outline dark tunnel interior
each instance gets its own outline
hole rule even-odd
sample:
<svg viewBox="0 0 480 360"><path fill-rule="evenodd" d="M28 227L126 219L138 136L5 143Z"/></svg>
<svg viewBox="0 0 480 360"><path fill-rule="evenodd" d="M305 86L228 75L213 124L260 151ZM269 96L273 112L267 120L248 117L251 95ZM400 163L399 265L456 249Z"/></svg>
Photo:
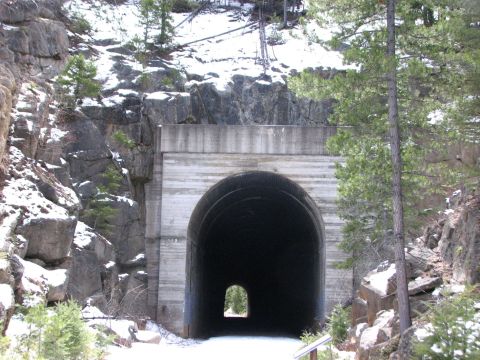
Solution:
<svg viewBox="0 0 480 360"><path fill-rule="evenodd" d="M192 216L189 231L190 240L187 267L188 281L186 294L187 310L187 335L193 337L205 337L228 334L298 335L305 329L313 325L314 321L323 317L323 248L321 220L312 201L300 187L284 177L269 172L252 172L233 176L219 183L202 198ZM234 284L242 285L248 293L249 305L248 318L234 318L224 317L225 289Z"/></svg>

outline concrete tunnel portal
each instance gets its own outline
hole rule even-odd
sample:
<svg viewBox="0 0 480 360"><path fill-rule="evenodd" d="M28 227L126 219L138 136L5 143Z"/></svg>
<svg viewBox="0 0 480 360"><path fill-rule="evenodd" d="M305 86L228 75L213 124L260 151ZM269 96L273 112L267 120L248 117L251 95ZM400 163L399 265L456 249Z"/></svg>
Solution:
<svg viewBox="0 0 480 360"><path fill-rule="evenodd" d="M264 171L252 171L229 176L215 185L203 195L193 211L187 231L187 245L184 329L184 335L190 337L206 337L233 333L297 335L324 318L325 296L325 259L324 230L321 216L314 202L301 187L284 176ZM244 318L224 317L225 289L234 284L241 285L248 293L248 316Z"/></svg>

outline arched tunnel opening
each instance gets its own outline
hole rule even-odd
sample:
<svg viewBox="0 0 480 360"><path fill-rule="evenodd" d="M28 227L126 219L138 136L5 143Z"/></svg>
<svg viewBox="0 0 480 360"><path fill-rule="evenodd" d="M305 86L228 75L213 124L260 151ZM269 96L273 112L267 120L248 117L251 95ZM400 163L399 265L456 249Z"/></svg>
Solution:
<svg viewBox="0 0 480 360"><path fill-rule="evenodd" d="M223 180L209 190L198 203L192 215L188 229L187 280L185 299L185 322L184 335L191 337L207 337L226 334L297 335L324 318L324 250L322 220L314 202L302 188L285 177L270 172L249 172L232 176ZM248 316L244 318L224 317L225 290L234 283L242 286L248 294Z"/></svg>

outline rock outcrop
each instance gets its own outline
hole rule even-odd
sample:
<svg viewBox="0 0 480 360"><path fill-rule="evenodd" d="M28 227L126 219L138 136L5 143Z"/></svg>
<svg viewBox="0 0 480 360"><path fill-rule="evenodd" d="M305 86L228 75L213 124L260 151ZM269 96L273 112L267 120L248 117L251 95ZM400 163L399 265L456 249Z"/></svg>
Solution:
<svg viewBox="0 0 480 360"><path fill-rule="evenodd" d="M458 201L457 208L451 211L447 211L446 218L442 229L438 246L443 260L452 270L452 280L458 282L472 284L480 283L480 268L478 265L480 262L480 195L462 195L457 193Z"/></svg>
<svg viewBox="0 0 480 360"><path fill-rule="evenodd" d="M13 98L16 88L16 81L11 71L5 65L0 63L0 171L2 179L7 171L7 161L5 153L10 122L10 116L12 108ZM4 49L1 42L0 43L0 47ZM2 54L0 52L0 59L2 58Z"/></svg>
<svg viewBox="0 0 480 360"><path fill-rule="evenodd" d="M406 254L409 298L412 319L429 310L428 304L438 300L438 296L464 288L463 284L478 284L480 268L471 264L478 264L480 251L480 195L475 193L463 195L459 192L454 192L455 202L450 202L451 208L443 212L425 231L424 235L408 245ZM357 349L356 359L384 359L392 352L391 359L405 359L411 356L417 327L415 325L404 334L400 342L398 318L392 316L385 322L386 313L393 314L397 309L395 275L395 265L384 263L369 273L363 279L356 297L353 301L352 311L354 328L350 333L350 341Z"/></svg>

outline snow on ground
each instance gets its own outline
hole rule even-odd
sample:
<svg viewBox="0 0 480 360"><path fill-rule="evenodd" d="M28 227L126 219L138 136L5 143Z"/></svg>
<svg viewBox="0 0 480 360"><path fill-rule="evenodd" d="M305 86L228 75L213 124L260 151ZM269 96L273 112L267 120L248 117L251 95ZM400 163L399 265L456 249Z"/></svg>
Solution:
<svg viewBox="0 0 480 360"><path fill-rule="evenodd" d="M190 73L204 76L210 74L220 89L228 82L234 73L256 77L262 74L263 68L259 60L261 51L259 37L258 24L250 18L252 5L247 3L244 7L212 8L203 11L192 20L183 22L189 14L172 14L175 30L174 45L181 45L248 25L242 29L222 36L188 45L172 53L171 65ZM104 90L112 89L121 84L113 69L115 54L108 50L121 44L126 44L136 36L142 37L143 31L137 18L138 10L135 0L129 0L124 4L117 6L98 1L87 3L80 0L73 0L65 3L65 8L72 14L83 16L91 24L94 31L90 36L83 36L86 43L97 40L97 44L91 47L98 53L95 62L98 68L98 77L103 83ZM326 50L321 44L310 41L314 38L324 40L331 37L330 29L321 29L310 24L311 36L306 36L301 26L291 29L276 32L285 43L267 47L270 63L267 73L275 81L284 82L284 76L290 74L292 70L300 71L309 67L318 67L344 69L340 52ZM275 32L275 24L266 25L267 38ZM128 65L137 70L141 70L141 65L132 58ZM158 35L158 30L153 30L152 36ZM98 45L99 40L104 40L105 44ZM146 68L147 73L155 68Z"/></svg>
<svg viewBox="0 0 480 360"><path fill-rule="evenodd" d="M179 66L192 73L203 75L213 72L223 78L228 78L235 74L259 76L264 70L258 59L261 53L258 28L255 22L254 25L245 28L222 36L189 45L183 50L174 53L174 60ZM279 31L277 33L285 43L267 47L270 63L270 68L267 72L274 80L283 81L281 75L290 73L292 69L299 71L309 67L344 68L342 55L338 52L327 50L319 44L310 42L303 34L303 29L299 27L295 29ZM250 17L233 11L228 10L202 14L178 28L176 35L176 41L181 44L222 33L251 23ZM275 24L266 25L266 32L267 38L275 32ZM330 37L329 31L317 32L318 37L326 38Z"/></svg>
<svg viewBox="0 0 480 360"><path fill-rule="evenodd" d="M262 360L266 359L285 360L293 360L293 354L303 345L299 340L289 338L234 336L226 336L224 337L216 337L187 346L175 344L168 344L162 340L159 345L138 343L134 343L132 347L128 349L111 347L107 360L129 360L133 357L145 360L151 359L174 360L182 359L209 360Z"/></svg>

